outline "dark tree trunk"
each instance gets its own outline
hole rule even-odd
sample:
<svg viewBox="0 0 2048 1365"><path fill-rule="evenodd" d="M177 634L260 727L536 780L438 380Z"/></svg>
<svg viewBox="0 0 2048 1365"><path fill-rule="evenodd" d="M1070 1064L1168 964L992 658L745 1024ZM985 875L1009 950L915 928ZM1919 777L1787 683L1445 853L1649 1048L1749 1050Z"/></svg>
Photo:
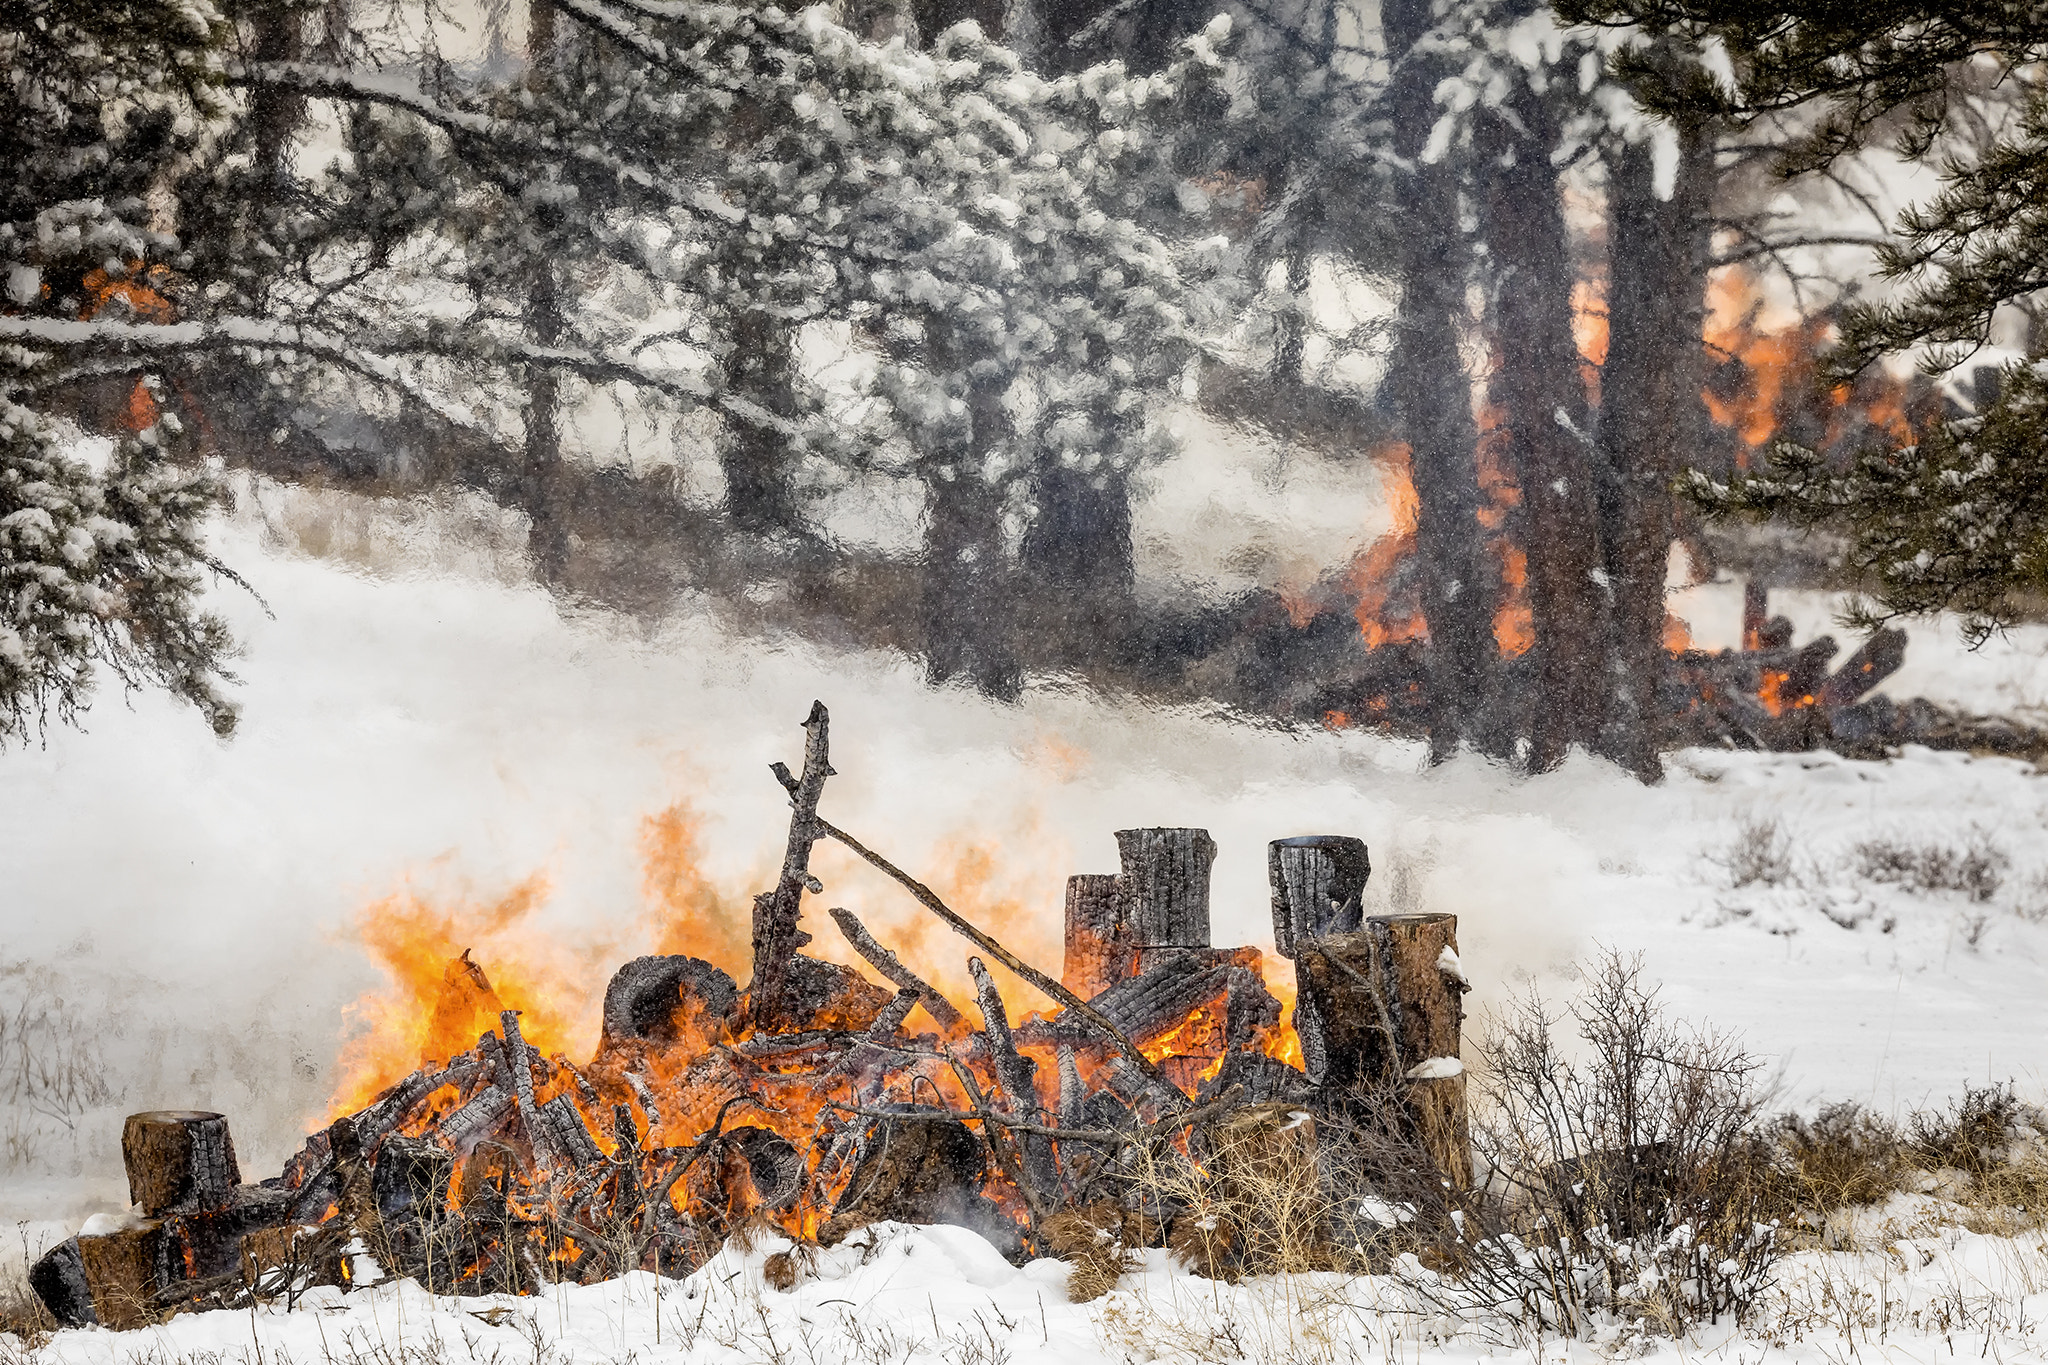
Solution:
<svg viewBox="0 0 2048 1365"><path fill-rule="evenodd" d="M965 420L959 431L920 461L927 494L920 602L928 672L935 682L963 676L985 694L1009 701L1021 690L1021 668L1013 641L1015 609L1010 599L1013 582L1002 525L1003 493L983 477L984 456L1010 435L1011 423L1003 405L1003 382L978 376L967 384ZM926 358L934 375L967 375L975 357L975 341L961 336L949 318L926 319Z"/></svg>
<svg viewBox="0 0 2048 1365"><path fill-rule="evenodd" d="M1021 542L1020 559L1025 572L1038 583L1100 594L1127 594L1135 581L1128 486L1123 474L1106 471L1091 473L1055 466L1038 474L1035 490L1036 513Z"/></svg>
<svg viewBox="0 0 2048 1365"><path fill-rule="evenodd" d="M520 482L520 499L530 516L529 548L543 582L559 582L567 563L567 531L560 516L561 477L560 378L551 368L528 366L524 432L524 466ZM559 232L559 214L544 203L535 209L535 227L544 249L530 262L532 278L526 301L526 324L533 343L544 348L559 345L565 328L559 266L545 247ZM529 0L527 40L531 82L544 85L559 56L555 12L548 0Z"/></svg>
<svg viewBox="0 0 2048 1365"><path fill-rule="evenodd" d="M1649 144L1628 144L1615 159L1609 175L1609 348L1603 369L1600 428L1607 573L1613 589L1614 708L1604 751L1647 781L1662 778L1656 743L1668 557L1675 530L1672 482L1697 444L1704 423L1702 319L1708 262L1709 204L1714 175L1712 137L1701 125L1679 128L1680 156L1672 195L1659 199Z"/></svg>
<svg viewBox="0 0 2048 1365"><path fill-rule="evenodd" d="M1441 112L1433 96L1442 66L1413 50L1433 24L1430 0L1385 0L1381 15L1388 50L1399 66L1392 98L1398 151L1410 164L1402 204L1408 223L1400 244L1401 297L1383 392L1409 450L1411 474L1419 505L1415 540L1423 568L1421 602L1430 642L1431 746L1433 760L1447 759L1472 732L1474 719L1490 693L1496 658L1491 622L1500 592L1498 572L1487 556L1478 514L1481 505L1470 381L1458 348L1470 262L1459 223L1458 177L1452 166L1422 164L1419 154Z"/></svg>
<svg viewBox="0 0 2048 1365"><path fill-rule="evenodd" d="M257 85L250 99L249 125L266 208L280 203L292 177L291 145L300 128L305 110L305 98L278 86ZM302 9L275 3L255 7L252 57L259 62L294 62L304 56Z"/></svg>
<svg viewBox="0 0 2048 1365"><path fill-rule="evenodd" d="M1483 221L1494 267L1491 322L1499 359L1489 394L1500 409L1511 461L1520 484L1539 687L1532 710L1530 767L1538 772L1556 767L1574 742L1594 747L1609 709L1608 613L1586 390L1572 328L1571 293L1575 277L1550 150L1557 142L1556 114L1544 100L1525 94L1510 109L1482 115L1478 133Z"/></svg>
<svg viewBox="0 0 2048 1365"><path fill-rule="evenodd" d="M735 526L754 533L795 530L801 523L792 482L794 460L787 434L770 426L737 419L721 449L721 469L726 481L725 508ZM773 417L787 421L794 418L796 405L792 326L787 321L760 310L749 310L733 318L729 377L734 389Z"/></svg>

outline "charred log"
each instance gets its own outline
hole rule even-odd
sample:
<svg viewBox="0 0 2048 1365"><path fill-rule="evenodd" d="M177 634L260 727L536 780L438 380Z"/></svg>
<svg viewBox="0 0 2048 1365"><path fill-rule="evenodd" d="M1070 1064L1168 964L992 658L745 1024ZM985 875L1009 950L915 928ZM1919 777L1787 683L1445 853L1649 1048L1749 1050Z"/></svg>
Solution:
<svg viewBox="0 0 2048 1365"><path fill-rule="evenodd" d="M1209 947L1211 943L1210 919L1210 868L1217 850L1207 831L1198 829L1151 828L1116 831L1123 873L1119 879L1120 918L1138 952L1160 947Z"/></svg>
<svg viewBox="0 0 2048 1365"><path fill-rule="evenodd" d="M148 1215L227 1208L241 1178L226 1120L221 1114L196 1111L157 1111L129 1116L123 1128L122 1147L132 1201Z"/></svg>
<svg viewBox="0 0 2048 1365"><path fill-rule="evenodd" d="M1366 845L1361 840L1348 836L1310 835L1272 841L1267 848L1276 951L1285 957L1294 958L1297 944L1337 934L1356 932L1362 924L1362 895L1371 871Z"/></svg>

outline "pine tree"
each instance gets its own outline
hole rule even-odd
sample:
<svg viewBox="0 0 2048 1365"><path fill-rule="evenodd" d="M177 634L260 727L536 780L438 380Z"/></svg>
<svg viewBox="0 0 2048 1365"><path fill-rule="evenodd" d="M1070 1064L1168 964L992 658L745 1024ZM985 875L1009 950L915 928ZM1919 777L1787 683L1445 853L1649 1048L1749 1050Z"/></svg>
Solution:
<svg viewBox="0 0 2048 1365"><path fill-rule="evenodd" d="M232 644L225 626L199 606L208 573L226 573L203 545L204 524L223 494L214 478L194 465L175 395L131 346L139 336L176 330L191 287L186 247L164 221L180 175L230 113L220 76L228 23L204 0L79 5L15 0L0 7L0 364L0 745L79 718L102 670L131 687L158 686L194 705L219 734L231 731L237 712L222 690ZM89 461L74 418L121 433L104 460Z"/></svg>
<svg viewBox="0 0 2048 1365"><path fill-rule="evenodd" d="M1992 341L1995 315L2009 306L2037 307L2048 273L2048 92L2026 72L2048 53L2037 6L2018 0L1932 0L1819 7L1812 12L1737 0L1559 0L1564 16L1634 30L1639 39L1674 34L1725 48L1731 80L1661 90L1646 77L1646 41L1622 47L1615 68L1646 103L1677 120L1701 115L1755 124L1801 110L1809 126L1785 148L1779 170L1788 175L1819 167L1886 137L1905 159L1937 159L1944 186L1930 202L1904 211L1877 257L1880 276L1900 286L1891 298L1847 308L1826 376L1842 384L1891 356L1909 354L1935 376L1965 364ZM1696 475L1690 489L1710 513L1770 516L1838 530L1848 538L1846 566L1861 575L1874 600L1858 614L1868 624L1896 615L1948 610L1964 613L1976 638L2015 618L2020 596L2039 592L2048 531L2039 518L2037 488L2048 484L2048 417L2042 401L2042 354L2039 350L2004 367L1996 398L1983 410L1934 426L1905 449L1867 449L1847 470L1831 469L1811 450L1780 444L1767 467L1720 482ZM2019 116L1970 155L1953 148L1951 136L1968 89L1962 67L1973 61L1994 63L2018 93Z"/></svg>

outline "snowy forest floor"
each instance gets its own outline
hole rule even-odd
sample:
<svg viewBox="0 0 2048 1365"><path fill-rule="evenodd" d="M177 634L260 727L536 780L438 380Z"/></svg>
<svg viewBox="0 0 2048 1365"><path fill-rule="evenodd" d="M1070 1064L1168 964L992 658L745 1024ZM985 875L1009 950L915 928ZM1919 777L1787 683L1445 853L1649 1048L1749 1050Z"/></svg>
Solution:
<svg viewBox="0 0 2048 1365"><path fill-rule="evenodd" d="M2048 958L2048 781L2023 762L1908 750L1892 761L1686 751L1656 789L1583 757L1535 780L1466 757L1429 771L1418 748L1361 732L1292 734L1186 710L1148 711L1048 680L1011 708L925 684L911 661L730 634L688 605L656 624L566 611L503 569L502 528L462 506L308 507L311 495L257 484L221 531L222 551L264 598L223 590L219 603L246 642L243 732L226 745L161 697L105 695L84 730L4 758L0 826L10 831L7 937L0 959L0 1221L22 1226L0 1278L92 1213L122 1207L119 1116L146 1107L206 1107L231 1116L246 1179L270 1175L324 1113L355 1001L383 983L354 928L363 906L404 889L473 940L480 961L533 968L577 1019L593 1012L610 972L682 912L702 919L708 956L774 868L787 808L765 764L794 756L798 721L816 696L834 709L832 820L876 843L1030 958L1057 967L1060 890L1067 873L1114 866L1114 828L1181 823L1215 832L1215 940L1269 943L1264 841L1309 830L1360 834L1373 850L1368 909L1456 912L1477 1014L1530 986L1567 995L1570 964L1603 945L1641 954L1675 1015L1736 1031L1778 1067L1778 1108L1854 1100L1898 1116L1991 1082L2043 1100L2041 1002ZM764 1287L761 1246L657 1289L647 1278L495 1305L426 1299L405 1286L301 1302L297 1311L191 1316L139 1333L63 1332L32 1353L48 1365L287 1365L357 1358L380 1365L566 1365L590 1361L988 1361L1585 1359L1593 1344L1526 1340L1500 1321L1434 1318L1396 1280L1309 1277L1224 1288L1154 1263L1094 1305L1067 1304L1058 1266L1010 1267L964 1233L893 1232L869 1259L838 1250L788 1293ZM1599 1351L1675 1360L2038 1358L2048 1254L2040 1232L1973 1233L1924 1196L1900 1196L1846 1252L1799 1252L1755 1322L1682 1340L1605 1341ZM2048 703L2048 631L2033 629L1971 655L1940 622L1918 628L1895 693L2014 713ZM821 858L824 882L877 931L957 974L960 953L876 878ZM676 901L649 861L649 819L682 809L693 820L695 899ZM1683 597L1703 643L1734 589L1716 585ZM509 921L491 911L536 876L545 891ZM1803 638L1824 624L1826 603L1791 602Z"/></svg>

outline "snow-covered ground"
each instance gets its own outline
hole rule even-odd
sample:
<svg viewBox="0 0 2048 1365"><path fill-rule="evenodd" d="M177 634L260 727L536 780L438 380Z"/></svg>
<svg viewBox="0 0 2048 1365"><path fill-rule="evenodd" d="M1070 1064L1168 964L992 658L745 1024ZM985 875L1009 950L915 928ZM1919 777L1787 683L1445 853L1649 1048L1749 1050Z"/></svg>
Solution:
<svg viewBox="0 0 2048 1365"><path fill-rule="evenodd" d="M2039 1098L2048 908L2048 787L2028 764L1915 751L1876 765L1817 755L1681 754L1657 789L1586 758L1532 781L1469 757L1429 771L1416 748L1358 732L1291 734L1200 712L1114 705L1073 687L1034 687L1016 707L925 685L914 662L734 635L688 609L654 625L566 613L506 568L519 534L473 503L369 507L259 485L222 531L222 550L263 596L219 595L246 646L243 731L225 744L162 697L104 695L86 728L0 758L6 879L0 898L0 1221L22 1220L30 1253L92 1212L122 1207L119 1116L151 1107L206 1107L229 1114L248 1178L271 1173L324 1113L353 1001L383 982L354 929L362 907L406 888L472 938L480 961L546 980L589 1039L608 970L692 916L704 952L735 943L747 895L768 884L787 811L766 764L795 758L812 697L832 707L834 767L825 810L1041 962L1056 965L1061 888L1068 872L1113 870L1115 828L1198 824L1214 831L1217 941L1270 943L1263 845L1282 834L1356 832L1372 849L1371 907L1454 911L1479 1008L1529 984L1564 993L1569 963L1601 944L1639 952L1679 1013L1737 1031L1780 1066L1786 1105L1849 1097L1901 1112L2008 1077ZM781 1347L678 1337L687 1299L654 1309L644 1280L522 1303L502 1326L392 1290L286 1316L240 1314L233 1348L206 1317L117 1341L101 1333L59 1338L64 1361L244 1349L308 1361L349 1331L436 1325L456 1359L643 1358L689 1349L700 1359L866 1359L804 1353L847 1309L927 1356L1027 1359L1171 1358L1173 1334L1155 1323L1180 1294L1223 1295L1275 1332L1298 1286L1226 1291L1155 1268L1125 1297L1085 1312L1065 1305L1045 1266L1018 1271L921 1232L873 1263L779 1296L735 1264L696 1281ZM2048 665L2031 635L1970 656L1940 622L1916 634L1902 688L1986 710L2008 710L2048 699ZM944 977L959 977L963 951L865 868L821 852L829 895ZM1856 845L1876 838L1906 851L1980 848L1993 872L1972 891L1917 888L1872 875ZM646 876L647 820L682 802L694 813L703 895L679 903ZM1398 1314L1349 1340L1357 1358L1437 1354L1428 1323ZM6 1093L23 1042L105 1086ZM1942 1250L1938 1265L2005 1256L2038 1271L2038 1249L1970 1250ZM530 909L497 915L510 890L539 876ZM1786 602L1806 638L1826 606ZM1451 1354L1500 1355L1509 1347L1460 1337ZM1730 592L1693 593L1703 620ZM1712 1346L1731 1362L1759 1343Z"/></svg>
<svg viewBox="0 0 2048 1365"><path fill-rule="evenodd" d="M409 1281L360 1291L312 1290L296 1305L178 1316L163 1326L116 1334L98 1328L60 1332L32 1353L0 1341L8 1365L266 1365L514 1365L1137 1365L1141 1362L1271 1365L1522 1362L1543 1365L1637 1357L1664 1365L1758 1365L1766 1355L1789 1362L1985 1360L2011 1365L2044 1359L2042 1322L2048 1321L2048 1253L2037 1241L1913 1227L1866 1253L1802 1253L1789 1259L1757 1315L1743 1330L1725 1322L1680 1339L1612 1330L1593 1343L1546 1338L1489 1314L1446 1316L1403 1277L1318 1274L1260 1278L1232 1286L1184 1274L1159 1251L1103 1298L1076 1306L1066 1293L1067 1266L1048 1259L1013 1268L974 1234L957 1229L880 1224L861 1231L838 1247L798 1258L796 1282L777 1289L762 1268L789 1243L769 1237L744 1250L732 1246L680 1283L643 1273L591 1287L558 1287L528 1298L434 1299Z"/></svg>

